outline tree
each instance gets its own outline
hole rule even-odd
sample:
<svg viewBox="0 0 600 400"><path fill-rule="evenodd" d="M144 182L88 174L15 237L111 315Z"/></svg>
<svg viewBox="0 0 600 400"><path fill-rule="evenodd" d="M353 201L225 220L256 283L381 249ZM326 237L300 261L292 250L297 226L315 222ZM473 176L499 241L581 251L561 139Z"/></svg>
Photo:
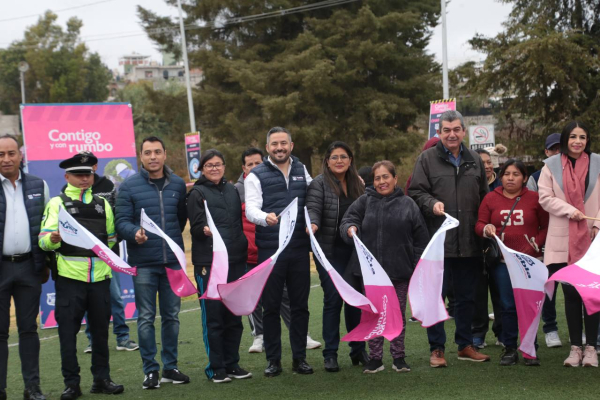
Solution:
<svg viewBox="0 0 600 400"><path fill-rule="evenodd" d="M597 127L600 122L598 115L600 82L598 53L600 46L599 0L504 0L505 3L513 3L513 8L505 25L505 31L492 38L477 36L470 41L473 47L487 55L483 68L474 81L475 90L489 98L499 98L501 105L500 119L509 132L509 140L517 139L521 150L535 149L539 153L541 139L544 135L561 129L565 122L579 117Z"/></svg>
<svg viewBox="0 0 600 400"><path fill-rule="evenodd" d="M272 0L260 2L249 0L190 0L185 3L186 24L216 20L219 27L187 30L186 36L190 49L189 57L192 64L202 68L205 78L195 98L203 137L237 159L241 150L251 144L264 144L266 131L272 126L281 125L291 130L295 144L294 152L309 164L312 155L322 154L329 143L335 140L344 140L354 147L363 164L384 158L397 162L421 144L423 139L415 132L414 123L417 116L428 110L428 101L436 97L435 85L439 67L425 49L440 12L439 0L370 0L311 11L240 23L224 23L229 19L303 6L314 2L295 0ZM139 7L139 16L151 38L170 51L177 51L179 35L166 30L176 28L175 22Z"/></svg>
<svg viewBox="0 0 600 400"><path fill-rule="evenodd" d="M26 73L26 101L30 103L93 102L105 101L108 95L108 84L111 78L110 71L102 62L98 53L90 53L84 43L79 42L79 36L82 23L78 18L72 18L67 21L66 30L56 23L57 16L48 10L35 24L26 30L23 40L12 43L7 49L0 49L0 111L9 114L18 113L21 100L19 72L16 64L25 60L31 67Z"/></svg>

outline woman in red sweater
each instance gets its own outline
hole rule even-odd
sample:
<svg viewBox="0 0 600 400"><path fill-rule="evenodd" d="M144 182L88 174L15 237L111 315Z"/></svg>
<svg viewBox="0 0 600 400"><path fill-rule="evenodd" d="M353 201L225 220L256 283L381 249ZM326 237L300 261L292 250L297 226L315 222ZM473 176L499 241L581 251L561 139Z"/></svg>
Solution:
<svg viewBox="0 0 600 400"><path fill-rule="evenodd" d="M499 174L503 185L495 189L484 198L479 209L478 221L475 228L477 234L487 238L491 238L502 230L502 226L514 205L514 209L500 238L507 247L537 258L542 256L541 249L545 242L548 229L549 214L539 205L538 193L527 190L526 183L528 178L526 168L522 161L511 159L505 163ZM493 277L500 299L502 330L499 340L505 345L500 362L502 366L515 365L519 359L517 351L518 323L515 302L510 278L506 264L502 261L489 272ZM526 358L524 354L525 365L532 366L539 366L539 359Z"/></svg>

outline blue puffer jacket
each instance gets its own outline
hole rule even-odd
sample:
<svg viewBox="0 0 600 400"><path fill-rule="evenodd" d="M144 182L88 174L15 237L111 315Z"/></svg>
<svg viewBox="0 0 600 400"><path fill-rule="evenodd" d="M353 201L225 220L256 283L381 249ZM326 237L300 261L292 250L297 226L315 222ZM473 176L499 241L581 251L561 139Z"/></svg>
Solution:
<svg viewBox="0 0 600 400"><path fill-rule="evenodd" d="M148 239L143 245L138 245L135 241L135 234L140 228L140 218L142 207L150 218L176 243L183 249L183 243L182 232L185 227L187 219L186 200L186 187L184 181L165 166L164 171L166 179L162 191L153 183L149 181L149 174L144 168L138 173L126 179L120 186L116 202L115 215L115 224L118 236L127 242L127 247L130 265L140 267L152 266L177 263L177 259L165 241L152 233L147 232Z"/></svg>

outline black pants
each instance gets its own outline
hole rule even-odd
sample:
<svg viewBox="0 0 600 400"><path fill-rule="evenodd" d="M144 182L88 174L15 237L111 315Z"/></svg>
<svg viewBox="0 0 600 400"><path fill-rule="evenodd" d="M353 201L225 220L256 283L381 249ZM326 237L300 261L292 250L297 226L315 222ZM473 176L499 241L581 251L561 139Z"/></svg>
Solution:
<svg viewBox="0 0 600 400"><path fill-rule="evenodd" d="M264 289L262 298L263 306L264 342L267 360L281 360L281 328L280 311L282 299L283 289L286 284L290 301L291 318L289 332L293 359L306 358L306 347L309 317L308 300L310 289L310 264L308 248L288 248L279 257ZM260 263L274 254L275 250L258 248L258 259Z"/></svg>
<svg viewBox="0 0 600 400"><path fill-rule="evenodd" d="M19 353L23 378L25 387L35 384L39 386L39 360L40 344L37 329L36 319L39 311L39 305L41 290L41 276L35 272L34 262L32 258L19 263L3 261L0 270L0 389L5 389L7 385L8 346L7 341L9 336L10 316L10 305L11 297L14 298L16 316L19 338Z"/></svg>
<svg viewBox="0 0 600 400"><path fill-rule="evenodd" d="M239 349L243 331L242 318L231 313L221 301L215 300L207 300L201 299L200 303L202 311L203 337L206 350L209 359L209 363L205 370L207 377L211 380L216 372L238 367L239 359ZM202 294L206 291L210 274L210 266L195 266L195 275L198 287ZM229 264L228 282L232 282L244 275L246 268L246 262L234 264Z"/></svg>
<svg viewBox="0 0 600 400"><path fill-rule="evenodd" d="M105 379L110 379L109 354L108 341L109 323L111 314L110 295L110 279L92 283L75 280L59 276L55 282L56 292L55 314L58 325L63 376L65 385L80 385L80 369L76 355L77 335L81 327L82 319L87 311L87 319L93 339L92 343L91 370L94 381Z"/></svg>
<svg viewBox="0 0 600 400"><path fill-rule="evenodd" d="M585 324L586 341L588 345L596 347L597 343L598 330L600 321L600 313L588 315L581 297L575 288L570 285L561 284L564 296L565 312L571 345L578 346L582 346L582 342L583 324ZM552 264L547 267L558 270L565 267L567 264Z"/></svg>

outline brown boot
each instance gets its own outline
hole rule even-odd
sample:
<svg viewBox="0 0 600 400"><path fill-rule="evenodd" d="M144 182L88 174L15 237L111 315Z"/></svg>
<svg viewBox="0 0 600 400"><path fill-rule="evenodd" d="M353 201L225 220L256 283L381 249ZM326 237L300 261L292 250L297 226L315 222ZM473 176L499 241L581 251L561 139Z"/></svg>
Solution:
<svg viewBox="0 0 600 400"><path fill-rule="evenodd" d="M447 363L444 357L444 353L442 350L438 349L432 352L430 358L430 367L435 368L443 367L447 367Z"/></svg>
<svg viewBox="0 0 600 400"><path fill-rule="evenodd" d="M470 345L461 350L458 351L458 359L463 360L477 362L485 362L490 361L490 357L479 352L473 345Z"/></svg>

